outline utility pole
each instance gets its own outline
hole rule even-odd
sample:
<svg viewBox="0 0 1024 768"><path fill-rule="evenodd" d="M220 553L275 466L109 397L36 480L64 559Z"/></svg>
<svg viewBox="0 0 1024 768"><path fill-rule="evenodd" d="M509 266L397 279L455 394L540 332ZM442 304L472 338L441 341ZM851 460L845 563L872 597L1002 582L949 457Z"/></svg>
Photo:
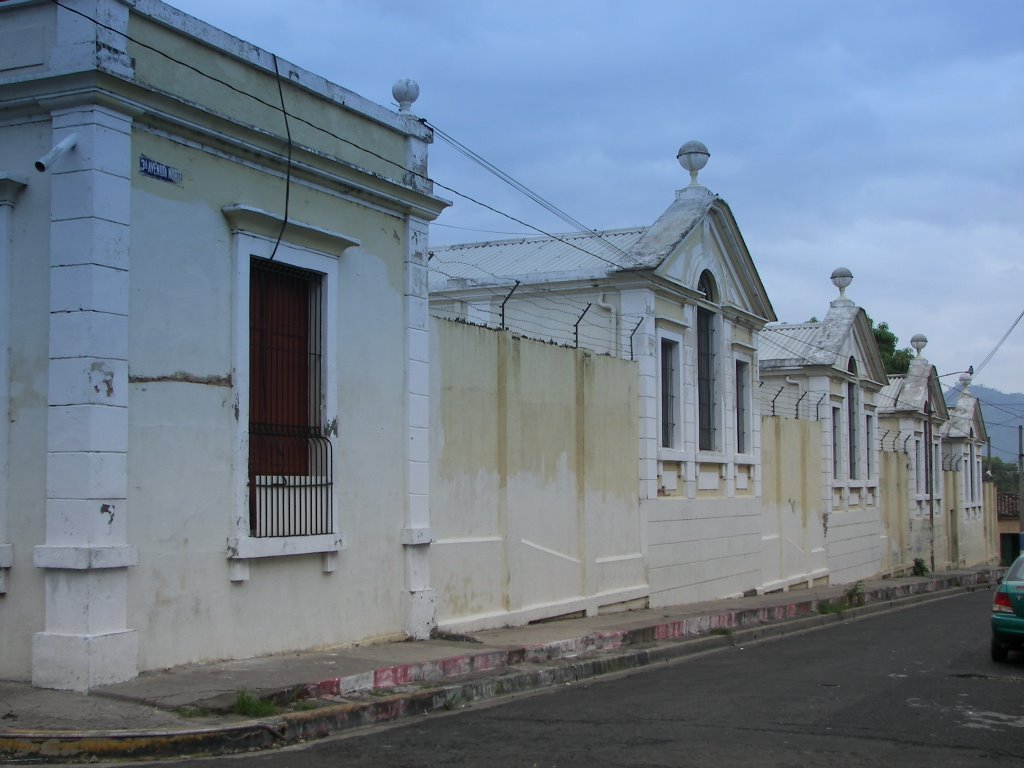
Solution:
<svg viewBox="0 0 1024 768"><path fill-rule="evenodd" d="M932 425L931 421L933 411L929 401L925 402L924 441L924 455L925 483L928 495L928 507L930 534L930 563L931 573L935 574L935 543L934 482L932 477L934 470L932 459Z"/></svg>
<svg viewBox="0 0 1024 768"><path fill-rule="evenodd" d="M1017 464L1018 476L1017 507L1018 505L1019 535L1019 551L1024 553L1024 425L1018 425L1018 460Z"/></svg>

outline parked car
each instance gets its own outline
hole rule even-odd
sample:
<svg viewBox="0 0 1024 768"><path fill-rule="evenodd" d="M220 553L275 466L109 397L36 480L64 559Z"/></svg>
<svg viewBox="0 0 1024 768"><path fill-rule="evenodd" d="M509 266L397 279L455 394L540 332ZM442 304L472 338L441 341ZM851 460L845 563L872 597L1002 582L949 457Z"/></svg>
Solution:
<svg viewBox="0 0 1024 768"><path fill-rule="evenodd" d="M998 586L993 599L991 622L992 629L991 654L993 660L999 662L1005 661L1010 650L1021 650L1024 645L1024 554L1015 560Z"/></svg>

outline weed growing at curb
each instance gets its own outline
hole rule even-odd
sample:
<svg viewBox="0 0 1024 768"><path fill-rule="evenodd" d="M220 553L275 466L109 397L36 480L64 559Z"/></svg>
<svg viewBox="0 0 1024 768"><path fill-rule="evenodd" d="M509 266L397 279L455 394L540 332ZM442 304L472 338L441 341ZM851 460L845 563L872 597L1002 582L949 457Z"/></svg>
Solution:
<svg viewBox="0 0 1024 768"><path fill-rule="evenodd" d="M273 703L264 701L260 699L252 694L245 691L239 691L233 706L233 711L237 714L248 717L266 717L276 714L277 708Z"/></svg>
<svg viewBox="0 0 1024 768"><path fill-rule="evenodd" d="M212 717L215 713L205 708L193 705L184 705L174 709L175 714L181 717L188 718Z"/></svg>
<svg viewBox="0 0 1024 768"><path fill-rule="evenodd" d="M841 614L846 607L844 601L837 601L835 602L824 600L819 603L818 608L819 613L824 614Z"/></svg>

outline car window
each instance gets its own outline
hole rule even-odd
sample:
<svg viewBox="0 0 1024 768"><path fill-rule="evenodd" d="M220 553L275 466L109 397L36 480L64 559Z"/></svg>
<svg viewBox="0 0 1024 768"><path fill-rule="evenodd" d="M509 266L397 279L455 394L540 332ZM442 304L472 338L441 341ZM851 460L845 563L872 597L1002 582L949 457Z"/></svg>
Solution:
<svg viewBox="0 0 1024 768"><path fill-rule="evenodd" d="M1017 559L1010 568L1005 579L1007 581L1020 581L1024 580L1024 557Z"/></svg>

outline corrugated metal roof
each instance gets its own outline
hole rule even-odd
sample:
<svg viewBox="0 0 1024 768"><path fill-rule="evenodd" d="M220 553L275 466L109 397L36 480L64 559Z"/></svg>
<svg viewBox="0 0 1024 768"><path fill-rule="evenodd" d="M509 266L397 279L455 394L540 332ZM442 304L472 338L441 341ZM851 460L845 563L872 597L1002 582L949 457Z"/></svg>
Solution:
<svg viewBox="0 0 1024 768"><path fill-rule="evenodd" d="M820 346L817 342L821 329L821 324L816 322L797 324L771 324L764 327L760 336L758 357L761 363L793 361L799 364L809 364L815 361L815 354L820 352Z"/></svg>
<svg viewBox="0 0 1024 768"><path fill-rule="evenodd" d="M898 401L905 379L904 375L889 375L888 382L879 392L875 399L877 405L881 408L893 408Z"/></svg>
<svg viewBox="0 0 1024 768"><path fill-rule="evenodd" d="M641 238L647 228L607 230L590 233L574 233L549 237L534 237L453 245L430 249L430 290L442 290L457 281L462 285L506 283L527 276L556 275L596 277L634 268L638 265L626 255Z"/></svg>

